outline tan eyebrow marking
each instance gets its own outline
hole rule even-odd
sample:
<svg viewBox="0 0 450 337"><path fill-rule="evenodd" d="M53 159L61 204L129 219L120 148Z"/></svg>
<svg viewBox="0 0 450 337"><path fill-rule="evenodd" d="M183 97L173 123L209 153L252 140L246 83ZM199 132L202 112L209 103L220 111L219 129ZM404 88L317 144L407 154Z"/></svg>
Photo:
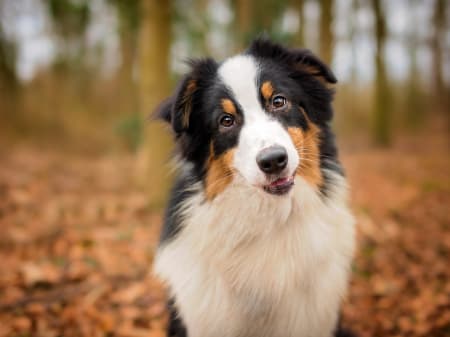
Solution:
<svg viewBox="0 0 450 337"><path fill-rule="evenodd" d="M316 67L302 64L298 67L301 69L306 72L315 77L324 85L328 88L333 88L333 83L328 82L325 77L321 74L320 73Z"/></svg>
<svg viewBox="0 0 450 337"><path fill-rule="evenodd" d="M236 115L236 108L234 104L230 99L224 98L223 100L222 98L221 104L224 111L225 112L232 115Z"/></svg>
<svg viewBox="0 0 450 337"><path fill-rule="evenodd" d="M267 100L271 98L273 94L274 90L271 82L269 81L267 81L263 83L261 87L261 92L264 98Z"/></svg>

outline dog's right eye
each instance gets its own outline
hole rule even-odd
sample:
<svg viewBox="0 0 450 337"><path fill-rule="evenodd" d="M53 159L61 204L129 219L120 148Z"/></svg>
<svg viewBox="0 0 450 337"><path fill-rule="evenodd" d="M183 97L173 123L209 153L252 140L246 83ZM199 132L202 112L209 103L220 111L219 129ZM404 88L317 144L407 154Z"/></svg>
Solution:
<svg viewBox="0 0 450 337"><path fill-rule="evenodd" d="M283 108L287 104L287 100L284 96L278 95L276 95L272 100L272 106L275 110Z"/></svg>
<svg viewBox="0 0 450 337"><path fill-rule="evenodd" d="M227 128L231 127L235 124L235 120L234 116L233 116L229 114L225 114L221 116L219 120L219 124L224 127Z"/></svg>

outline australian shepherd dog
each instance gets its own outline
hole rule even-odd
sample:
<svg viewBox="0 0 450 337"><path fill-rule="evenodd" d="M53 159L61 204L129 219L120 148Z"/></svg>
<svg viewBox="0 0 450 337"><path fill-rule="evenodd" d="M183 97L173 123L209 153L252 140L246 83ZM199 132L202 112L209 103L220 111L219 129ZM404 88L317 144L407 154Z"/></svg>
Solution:
<svg viewBox="0 0 450 337"><path fill-rule="evenodd" d="M328 67L307 49L289 49L264 38L254 41L246 51L219 63L209 58L190 61L191 70L181 81L174 94L160 105L158 115L170 124L175 136L178 152L178 174L171 193L154 268L156 273L168 285L170 315L169 336L187 337L326 337L348 335L339 326L340 305L346 292L354 246L354 221L347 202L347 184L338 158L333 134L331 130L333 88L336 78Z"/></svg>

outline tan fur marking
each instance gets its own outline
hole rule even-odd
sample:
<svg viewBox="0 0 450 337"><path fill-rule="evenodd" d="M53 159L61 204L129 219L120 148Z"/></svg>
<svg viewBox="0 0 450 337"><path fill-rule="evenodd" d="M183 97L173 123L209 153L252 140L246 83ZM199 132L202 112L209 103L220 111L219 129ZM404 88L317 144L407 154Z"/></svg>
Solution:
<svg viewBox="0 0 450 337"><path fill-rule="evenodd" d="M272 85L270 81L267 81L263 83L261 87L261 92L264 98L267 100L271 98L273 94L274 90Z"/></svg>
<svg viewBox="0 0 450 337"><path fill-rule="evenodd" d="M320 131L316 125L308 120L309 129L306 132L299 128L292 127L288 128L288 132L296 148L300 158L300 164L297 170L296 174L304 178L309 183L317 188L321 186L323 182L322 174L320 168L320 163L319 140L318 136Z"/></svg>
<svg viewBox="0 0 450 337"><path fill-rule="evenodd" d="M195 80L190 80L187 85L186 89L183 95L182 104L184 108L182 120L182 124L185 128L189 127L189 121L192 108L192 95L197 89L197 85Z"/></svg>
<svg viewBox="0 0 450 337"><path fill-rule="evenodd" d="M300 66L302 70L312 75L325 86L330 89L333 88L333 84L327 81L324 76L320 75L320 74L317 68L313 67L313 66L301 64L303 65Z"/></svg>
<svg viewBox="0 0 450 337"><path fill-rule="evenodd" d="M229 99L225 99L227 98L223 99L222 98L221 104L224 111L225 112L232 115L236 115L236 108L233 102Z"/></svg>
<svg viewBox="0 0 450 337"><path fill-rule="evenodd" d="M206 187L206 198L211 201L216 196L223 191L232 180L233 171L232 164L234 153L234 149L229 150L218 157L215 157L214 154L213 144L211 142L210 149L210 156L208 160L207 166Z"/></svg>

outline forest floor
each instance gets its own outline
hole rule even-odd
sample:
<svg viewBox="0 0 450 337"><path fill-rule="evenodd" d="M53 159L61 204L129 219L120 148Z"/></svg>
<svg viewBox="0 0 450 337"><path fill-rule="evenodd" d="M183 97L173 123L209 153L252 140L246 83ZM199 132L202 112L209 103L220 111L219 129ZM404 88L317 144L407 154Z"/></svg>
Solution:
<svg viewBox="0 0 450 337"><path fill-rule="evenodd" d="M93 158L54 150L43 150L30 146L17 146L1 150L0 183L0 336L23 337L89 337L106 336L129 337L162 337L166 321L164 288L151 275L151 266L158 237L162 214L148 210L145 194L133 184L134 157L128 154ZM450 195L448 135L424 142L401 144L389 150L347 148L342 155L352 188L353 205L358 225L358 248L349 295L343 310L344 324L363 336L450 336Z"/></svg>

